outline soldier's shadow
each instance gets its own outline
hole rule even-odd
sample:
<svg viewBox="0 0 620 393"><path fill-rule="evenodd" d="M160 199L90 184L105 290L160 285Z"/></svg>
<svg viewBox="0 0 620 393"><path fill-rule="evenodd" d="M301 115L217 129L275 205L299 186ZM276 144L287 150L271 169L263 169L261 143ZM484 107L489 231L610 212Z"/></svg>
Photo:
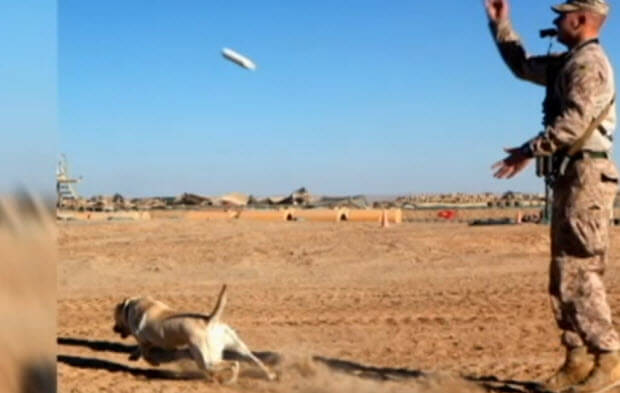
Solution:
<svg viewBox="0 0 620 393"><path fill-rule="evenodd" d="M418 370L403 368L390 368L367 366L359 363L343 360L318 356L314 356L313 360L317 362L322 363L332 370L341 372L363 378L385 381L391 380L393 381L423 378L432 378L433 374L426 373L422 371ZM463 379L475 383L490 392L521 393L553 393L546 390L540 383L533 381L504 380L493 376L462 376Z"/></svg>

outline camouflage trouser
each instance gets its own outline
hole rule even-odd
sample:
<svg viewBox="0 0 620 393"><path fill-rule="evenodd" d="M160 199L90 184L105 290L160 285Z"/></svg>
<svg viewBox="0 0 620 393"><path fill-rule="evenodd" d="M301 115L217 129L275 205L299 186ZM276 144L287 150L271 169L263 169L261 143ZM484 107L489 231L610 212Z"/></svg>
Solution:
<svg viewBox="0 0 620 393"><path fill-rule="evenodd" d="M592 350L620 350L620 338L612 326L611 313L606 297L605 289L602 278L608 258L609 228L614 199L618 185L618 173L613 163L609 160L584 158L569 166L564 176L560 177L553 189L553 213L551 229L551 259L549 288L553 309L559 328L563 330L563 344L570 348L586 345Z"/></svg>

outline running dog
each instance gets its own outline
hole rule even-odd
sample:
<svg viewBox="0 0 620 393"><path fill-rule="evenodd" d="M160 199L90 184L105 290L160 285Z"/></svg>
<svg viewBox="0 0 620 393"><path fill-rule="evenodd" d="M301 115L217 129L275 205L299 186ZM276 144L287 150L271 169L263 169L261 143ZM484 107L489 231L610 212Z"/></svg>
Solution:
<svg viewBox="0 0 620 393"><path fill-rule="evenodd" d="M199 368L209 375L213 375L220 370L229 368L233 373L228 383L236 382L240 364L236 361L230 362L222 360L224 349L230 349L250 358L263 370L269 380L276 380L276 374L267 368L245 345L230 326L221 321L221 315L226 303L226 285L223 285L214 309L210 315L176 312L165 304L149 297L141 297L127 298L116 306L114 312L115 323L113 330L123 338L133 335L138 343L138 348L128 359L137 360L142 357L151 364L157 366L162 362L179 359L174 355L184 350L188 352Z"/></svg>

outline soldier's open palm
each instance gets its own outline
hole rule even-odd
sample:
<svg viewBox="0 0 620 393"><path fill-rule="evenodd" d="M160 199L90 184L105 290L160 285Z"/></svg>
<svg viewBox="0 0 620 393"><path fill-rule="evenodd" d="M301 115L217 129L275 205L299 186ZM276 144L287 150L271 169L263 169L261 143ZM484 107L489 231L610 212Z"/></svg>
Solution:
<svg viewBox="0 0 620 393"><path fill-rule="evenodd" d="M501 179L510 179L523 170L531 161L532 159L522 154L520 148L506 148L505 151L510 155L502 160L495 163L491 169L495 170L494 177Z"/></svg>

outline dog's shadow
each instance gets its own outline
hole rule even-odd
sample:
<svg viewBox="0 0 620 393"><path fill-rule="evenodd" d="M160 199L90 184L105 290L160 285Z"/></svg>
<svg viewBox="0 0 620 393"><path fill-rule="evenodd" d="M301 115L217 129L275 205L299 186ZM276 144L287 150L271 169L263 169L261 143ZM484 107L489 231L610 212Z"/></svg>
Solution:
<svg viewBox="0 0 620 393"><path fill-rule="evenodd" d="M161 369L130 367L122 364L106 360L94 358L76 356L62 355L57 355L57 361L77 368L105 370L111 372L123 372L128 373L134 376L143 377L150 379L185 380L190 380L205 379L204 374L200 372L180 371Z"/></svg>
<svg viewBox="0 0 620 393"><path fill-rule="evenodd" d="M178 371L163 369L131 367L111 361L93 358L64 355L57 355L57 361L73 367L91 369L99 369L114 372L125 372L132 375L152 379L191 380L204 379L204 374L200 371ZM391 368L373 367L350 361L319 356L313 356L313 361L324 365L331 370L362 378L385 381L390 380L400 380L424 378L431 376L423 371L403 368ZM516 393L547 393L543 386L536 382L528 381L503 380L493 376L474 377L465 375L464 379L477 384L491 392ZM88 348L94 351L100 351L131 354L138 346L99 340L90 340L66 337L58 337L57 344L64 346L79 346ZM265 351L252 353L266 364L272 366L280 364L283 356L275 352ZM249 358L232 351L225 351L224 356L225 360L235 360L243 362L252 362ZM168 362L191 358L187 350L180 350L169 354ZM253 378L262 378L262 373L257 370L248 370L241 375Z"/></svg>
<svg viewBox="0 0 620 393"><path fill-rule="evenodd" d="M119 363L107 360L89 357L73 356L61 354L57 356L57 361L77 368L105 370L111 372L125 372L132 375L152 379L189 380L204 379L205 375L200 371L178 371L165 369L132 367ZM84 347L99 352L108 352L129 354L135 351L138 346L101 340L91 340L67 337L57 337L57 344L63 346L75 346ZM191 356L188 350L181 350L170 352L161 350L158 354L158 359L165 363L183 360L191 360ZM252 352L267 365L277 365L280 361L280 356L273 352ZM251 363L251 359L232 351L224 351L225 360L234 360ZM259 376L254 373L250 373L246 376Z"/></svg>

